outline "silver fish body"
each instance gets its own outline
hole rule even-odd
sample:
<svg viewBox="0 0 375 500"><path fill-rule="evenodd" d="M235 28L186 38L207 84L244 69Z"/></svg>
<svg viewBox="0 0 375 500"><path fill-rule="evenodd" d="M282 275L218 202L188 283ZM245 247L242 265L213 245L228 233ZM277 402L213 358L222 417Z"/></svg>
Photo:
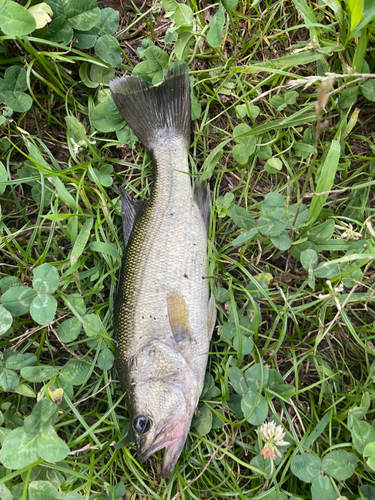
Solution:
<svg viewBox="0 0 375 500"><path fill-rule="evenodd" d="M209 215L209 194L206 183L196 183L192 186L188 163L190 120L189 82L186 68L182 66L168 73L162 85L156 88L134 76L114 80L110 86L115 102L128 123L153 155L155 169L151 197L147 204L134 203L128 195L123 191L122 204L123 226L126 249L116 301L115 322L117 345L117 366L121 383L126 396L140 460L144 461L159 449L165 448L162 476L170 475L183 448L203 386L210 340L215 322L215 303L209 296L208 282L206 278L208 221Z"/></svg>

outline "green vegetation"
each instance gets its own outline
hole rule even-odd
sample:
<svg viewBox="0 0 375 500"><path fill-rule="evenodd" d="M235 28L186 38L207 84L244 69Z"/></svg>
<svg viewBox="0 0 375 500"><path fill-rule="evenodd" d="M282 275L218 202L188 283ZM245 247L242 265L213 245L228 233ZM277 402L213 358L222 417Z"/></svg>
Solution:
<svg viewBox="0 0 375 500"><path fill-rule="evenodd" d="M100 10L95 0L52 0L22 6L10 0L0 0L0 253L0 326L2 357L0 363L0 500L19 500L259 498L268 500L375 499L374 339L375 327L374 288L375 228L373 223L375 171L375 9L372 0L260 0L248 1L226 0L203 7L193 0L134 3L119 12L109 7ZM158 473L162 451L142 465L137 462L131 429L114 365L113 304L122 252L119 186L123 185L136 198L147 199L151 183L151 159L120 116L109 94L108 83L115 74L130 72L157 84L175 59L185 60L190 69L193 128L191 170L210 182L212 197L208 274L218 307L218 326L213 339L204 391L181 458L170 480L161 480Z"/></svg>

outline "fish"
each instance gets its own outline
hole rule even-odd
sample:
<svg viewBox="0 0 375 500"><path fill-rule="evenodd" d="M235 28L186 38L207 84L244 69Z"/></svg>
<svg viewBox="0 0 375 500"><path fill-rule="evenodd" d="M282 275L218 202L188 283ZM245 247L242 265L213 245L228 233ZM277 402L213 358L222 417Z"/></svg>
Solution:
<svg viewBox="0 0 375 500"><path fill-rule="evenodd" d="M194 414L203 388L210 343L216 320L215 298L210 294L207 276L207 247L210 213L210 197L208 183L197 179L193 183L188 162L191 120L188 66L181 64L170 68L159 87L136 76L125 76L113 79L109 84L111 95L121 115L153 158L153 181L149 199L145 201L136 201L123 189L121 193L121 207L124 244L124 256L114 308L114 325L116 337L116 363L121 386L124 392L137 448L138 460L142 463L159 450L165 449L163 462L160 472L162 477L170 477L184 447Z"/></svg>

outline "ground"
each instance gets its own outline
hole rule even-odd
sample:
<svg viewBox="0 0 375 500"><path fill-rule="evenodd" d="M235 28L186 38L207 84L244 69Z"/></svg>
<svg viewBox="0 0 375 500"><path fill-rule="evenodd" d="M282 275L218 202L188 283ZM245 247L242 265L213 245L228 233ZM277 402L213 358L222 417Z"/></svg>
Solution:
<svg viewBox="0 0 375 500"><path fill-rule="evenodd" d="M371 2L286 0L282 1L224 2L102 2L88 1L75 12L59 9L57 1L48 0L54 20L42 28L15 36L2 26L0 72L0 189L1 209L0 328L3 357L0 367L1 405L0 499L39 500L93 498L232 498L298 499L374 498L375 436L373 414L374 340L374 194L375 150L374 9ZM152 160L118 115L108 92L108 81L116 75L135 73L157 85L174 60L182 58L189 67L192 92L192 143L190 151L191 172L210 182L211 204L208 276L216 298L218 317L210 353L205 386L180 462L170 480L160 479L161 452L139 465L114 364L113 305L122 252L119 186L123 186L136 199L147 199L152 185ZM282 439L266 436L261 424L273 421L285 435Z"/></svg>

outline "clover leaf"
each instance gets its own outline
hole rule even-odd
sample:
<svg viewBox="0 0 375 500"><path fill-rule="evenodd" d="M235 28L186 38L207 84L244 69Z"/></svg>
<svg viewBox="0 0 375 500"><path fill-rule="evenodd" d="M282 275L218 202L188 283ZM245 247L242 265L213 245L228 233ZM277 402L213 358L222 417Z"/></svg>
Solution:
<svg viewBox="0 0 375 500"><path fill-rule="evenodd" d="M15 371L8 369L4 367L0 367L0 385L5 392L12 391L18 387L19 383L19 378Z"/></svg>
<svg viewBox="0 0 375 500"><path fill-rule="evenodd" d="M254 218L249 214L248 210L244 208L237 205L234 205L230 212L233 222L241 228L249 230L255 228L256 224Z"/></svg>
<svg viewBox="0 0 375 500"><path fill-rule="evenodd" d="M89 178L94 182L95 182L94 175L101 185L106 187L110 187L113 183L113 179L111 175L113 172L113 166L108 164L102 166L99 170L95 168L92 168L92 174L89 170Z"/></svg>
<svg viewBox="0 0 375 500"><path fill-rule="evenodd" d="M21 376L27 381L35 383L48 381L58 375L60 371L59 367L43 365L37 366L28 366L21 369Z"/></svg>
<svg viewBox="0 0 375 500"><path fill-rule="evenodd" d="M112 68L108 68L94 64L89 64L85 62L80 66L79 74L82 81L87 87L92 88L96 88L100 85L108 84L110 80L114 78L115 74L114 70Z"/></svg>
<svg viewBox="0 0 375 500"><path fill-rule="evenodd" d="M142 58L145 60L135 66L132 74L140 77L145 80L152 82L154 84L160 83L163 79L164 75L169 63L169 57L167 53L152 44L147 47L142 53Z"/></svg>
<svg viewBox="0 0 375 500"><path fill-rule="evenodd" d="M37 360L36 355L29 353L23 353L13 352L9 349L4 351L3 355L3 359L0 363L0 386L5 392L18 390L16 392L28 394L28 396L35 397L33 392L30 393L26 387L19 386L19 378L15 370L20 370L23 368L34 364Z"/></svg>
<svg viewBox="0 0 375 500"><path fill-rule="evenodd" d="M249 423L253 425L260 425L266 420L268 413L268 405L266 399L262 395L258 396L257 392L252 392L250 389L243 397L241 401L241 408Z"/></svg>
<svg viewBox="0 0 375 500"><path fill-rule="evenodd" d="M125 486L121 481L111 488L110 488L107 496L107 500L120 500L124 498L125 496L126 491Z"/></svg>
<svg viewBox="0 0 375 500"><path fill-rule="evenodd" d="M266 172L273 174L275 174L282 170L282 163L280 159L276 157L272 157L267 160L267 161L264 168L265 168Z"/></svg>
<svg viewBox="0 0 375 500"><path fill-rule="evenodd" d="M41 325L48 324L53 320L57 307L57 301L52 295L48 294L38 294L31 303L30 308L30 313L35 322Z"/></svg>
<svg viewBox="0 0 375 500"><path fill-rule="evenodd" d="M113 367L114 361L114 356L110 349L108 348L104 348L99 354L97 363L98 365L101 370L109 370Z"/></svg>
<svg viewBox="0 0 375 500"><path fill-rule="evenodd" d="M38 29L42 28L51 21L51 16L53 16L53 12L50 6L44 2L39 3L28 8L28 12L34 17L36 24L36 28Z"/></svg>
<svg viewBox="0 0 375 500"><path fill-rule="evenodd" d="M332 451L325 455L322 461L322 470L325 474L329 475L338 481L343 481L351 477L356 467L357 463L357 459L355 455L345 450L336 449Z"/></svg>
<svg viewBox="0 0 375 500"><path fill-rule="evenodd" d="M362 85L361 89L362 93L367 100L374 102L375 100L375 82L372 80L368 80Z"/></svg>
<svg viewBox="0 0 375 500"><path fill-rule="evenodd" d="M100 8L99 10L96 0L86 0L83 2L73 2L70 0L46 0L46 3L53 9L54 18L49 27L48 38L56 42L60 42L69 43L73 38L74 30L87 31L91 29L99 20L101 16Z"/></svg>
<svg viewBox="0 0 375 500"><path fill-rule="evenodd" d="M259 390L267 384L268 378L268 370L260 364L255 364L243 373L238 367L230 367L228 370L228 376L233 388L241 397L241 408L242 412L247 418L248 422L254 425L261 425L267 417L268 411L268 403L262 395L258 395ZM260 382L263 377L263 383L261 388Z"/></svg>
<svg viewBox="0 0 375 500"><path fill-rule="evenodd" d="M57 462L62 460L69 454L69 448L63 440L59 437L51 425L57 417L58 411L57 406L49 400L41 399L34 407L31 414L25 419L24 426L16 428L6 436L0 454L0 458L5 467L12 469L20 469L27 466L41 458L47 462Z"/></svg>
<svg viewBox="0 0 375 500"><path fill-rule="evenodd" d="M262 204L262 213L257 222L256 230L260 232L263 236L269 236L275 247L282 251L288 250L291 246L291 240L286 229L291 229L293 222L294 222L294 227L298 227L306 223L308 214L306 205L301 205L296 221L294 220L297 208L297 203L287 208L285 196L272 192L267 194ZM248 234L243 233L232 243L237 245L249 240L255 236L254 231L256 231L251 229Z"/></svg>
<svg viewBox="0 0 375 500"><path fill-rule="evenodd" d="M5 35L20 36L27 35L37 28L36 22L32 14L24 7L13 1L3 0L0 4L0 25L1 29Z"/></svg>
<svg viewBox="0 0 375 500"><path fill-rule="evenodd" d="M33 288L28 287L21 284L17 281L8 287L5 283L6 290L1 297L2 306L13 316L23 315L30 311L31 316L38 324L42 325L50 323L53 319L57 308L57 300L50 294L55 291L58 285L59 277L56 268L49 264L44 264L34 269ZM6 315L7 320L4 320L6 325L9 323L9 316Z"/></svg>
<svg viewBox="0 0 375 500"><path fill-rule="evenodd" d="M58 272L55 267L49 264L43 264L35 269L33 272L33 287L38 293L43 294L53 293L57 288L59 280Z"/></svg>
<svg viewBox="0 0 375 500"><path fill-rule="evenodd" d="M258 222L257 229L258 227L259 232L265 236L271 236L269 237L277 236L283 232L286 226L286 221L281 220L274 215L265 216L267 215L263 215L259 217Z"/></svg>
<svg viewBox="0 0 375 500"><path fill-rule="evenodd" d="M42 480L30 481L28 488L29 500L55 500L59 498L59 492L57 488L49 481Z"/></svg>
<svg viewBox="0 0 375 500"><path fill-rule="evenodd" d="M5 104L17 112L26 112L32 107L32 98L23 92L27 89L27 82L26 71L22 68L18 66L11 66L5 71L4 78L0 78L0 102Z"/></svg>
<svg viewBox="0 0 375 500"><path fill-rule="evenodd" d="M0 306L0 336L8 331L12 324L13 319L11 313L1 305Z"/></svg>
<svg viewBox="0 0 375 500"><path fill-rule="evenodd" d="M98 23L88 31L84 31L74 30L74 45L79 48L83 49L87 49L95 46L95 52L100 59L114 67L116 67L120 65L122 61L121 51L117 40L112 36L118 28L119 24L119 12L109 7L100 11L100 19ZM84 83L91 88L90 82L86 81L83 79Z"/></svg>
<svg viewBox="0 0 375 500"><path fill-rule="evenodd" d="M121 50L120 49L117 40L112 36L106 35L102 35L98 40L95 45L95 51L100 59L114 67L119 66L122 62Z"/></svg>
<svg viewBox="0 0 375 500"><path fill-rule="evenodd" d="M274 95L271 99L271 103L272 105L277 107L277 111L281 111L289 106L293 104L295 104L297 98L299 94L295 91L288 91L283 95Z"/></svg>
<svg viewBox="0 0 375 500"><path fill-rule="evenodd" d="M212 428L212 424L213 418L212 412L209 407L204 404L198 407L198 416L194 419L193 426L198 434L201 436L204 436L209 433Z"/></svg>
<svg viewBox="0 0 375 500"><path fill-rule="evenodd" d="M110 96L108 96L94 108L91 117L91 121L93 125L98 131L103 132L111 132L116 130L122 128L123 124L123 119Z"/></svg>
<svg viewBox="0 0 375 500"><path fill-rule="evenodd" d="M69 360L61 370L59 377L60 380L71 385L81 385L85 381L89 374L91 369L91 364L87 362L84 362L74 358Z"/></svg>
<svg viewBox="0 0 375 500"><path fill-rule="evenodd" d="M100 18L98 23L90 29L82 31L78 30L74 30L74 46L83 49L87 49L93 47L98 40L102 36L109 35L113 35L119 27L119 12L109 7L101 10L100 13Z"/></svg>
<svg viewBox="0 0 375 500"><path fill-rule="evenodd" d="M79 319L75 317L66 320L61 323L57 330L58 338L64 343L68 343L74 341L80 335L82 325Z"/></svg>
<svg viewBox="0 0 375 500"><path fill-rule="evenodd" d="M2 305L6 309L14 316L26 314L29 310L31 303L36 296L36 292L32 288L22 285L16 285L9 288L1 297Z"/></svg>
<svg viewBox="0 0 375 500"><path fill-rule="evenodd" d="M256 148L256 136L247 135L251 130L250 126L244 123L241 123L234 128L233 133L233 138L237 144L232 148L232 154L235 160L241 165L247 163L248 159L254 152Z"/></svg>
<svg viewBox="0 0 375 500"><path fill-rule="evenodd" d="M33 272L34 277L33 280L33 289L37 292L37 296L33 300L30 305L30 313L35 322L41 325L50 323L53 319L57 308L57 300L50 294L54 292L58 286L59 278L58 273L55 267L46 263L36 268Z"/></svg>
<svg viewBox="0 0 375 500"><path fill-rule="evenodd" d="M245 116L249 116L254 120L256 119L260 112L260 108L259 107L248 102L244 103L246 104L241 104L236 106L236 113L239 118L244 118Z"/></svg>
<svg viewBox="0 0 375 500"><path fill-rule="evenodd" d="M233 388L239 395L243 396L248 390L248 386L245 377L243 373L238 367L234 366L228 369L228 376Z"/></svg>
<svg viewBox="0 0 375 500"><path fill-rule="evenodd" d="M293 474L301 480L308 483L312 482L313 479L320 475L321 469L321 460L316 454L312 453L303 452L302 454L296 455L293 458L291 462L291 470Z"/></svg>

